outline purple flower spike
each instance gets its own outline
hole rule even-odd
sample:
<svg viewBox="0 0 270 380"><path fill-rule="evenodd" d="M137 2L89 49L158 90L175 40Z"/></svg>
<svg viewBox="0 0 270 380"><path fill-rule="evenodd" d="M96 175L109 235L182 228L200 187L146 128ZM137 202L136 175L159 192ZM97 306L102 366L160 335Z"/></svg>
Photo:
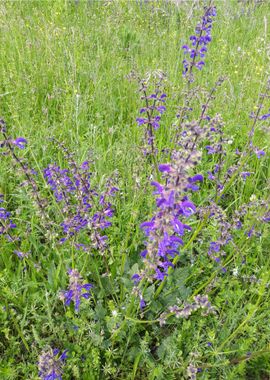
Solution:
<svg viewBox="0 0 270 380"><path fill-rule="evenodd" d="M64 365L67 357L67 350L65 350L60 356L59 354L59 350L57 349L52 350L54 349L49 348L49 350L45 351L43 351L39 357L38 364L39 376L41 380L62 380L63 370Z"/></svg>
<svg viewBox="0 0 270 380"><path fill-rule="evenodd" d="M82 278L79 272L75 269L72 269L68 271L69 279L69 287L67 291L62 291L60 297L63 300L65 300L65 306L69 306L71 302L73 302L75 306L75 311L79 313L79 309L82 297L86 299L90 298L91 294L90 290L93 288L93 285L88 283L87 284L83 284L82 282Z"/></svg>
<svg viewBox="0 0 270 380"><path fill-rule="evenodd" d="M24 138L20 137L16 139L11 141L13 145L17 146L20 149L25 149L25 145L27 144L27 140Z"/></svg>
<svg viewBox="0 0 270 380"><path fill-rule="evenodd" d="M204 58L207 51L207 46L211 41L211 31L213 19L212 18L216 16L216 10L214 6L210 6L205 8L205 12L201 20L197 25L195 30L195 34L191 35L189 39L191 43L191 46L187 45L183 45L182 48L187 58L183 60L183 68L184 66L183 74L184 76L189 75L189 81L193 81L193 77L192 72L194 66L200 71L206 63L202 60L197 59Z"/></svg>
<svg viewBox="0 0 270 380"><path fill-rule="evenodd" d="M144 145L143 150L145 156L150 155L157 155L157 149L155 145L155 131L160 128L160 124L161 116L167 110L164 104L166 99L166 94L162 93L163 87L164 73L160 73L158 74L152 74L155 78L155 88L150 90L148 87L148 80L146 79L137 78L139 82L140 86L139 90L142 94L141 98L144 102L143 106L140 110L140 117L136 118L137 124L144 127Z"/></svg>

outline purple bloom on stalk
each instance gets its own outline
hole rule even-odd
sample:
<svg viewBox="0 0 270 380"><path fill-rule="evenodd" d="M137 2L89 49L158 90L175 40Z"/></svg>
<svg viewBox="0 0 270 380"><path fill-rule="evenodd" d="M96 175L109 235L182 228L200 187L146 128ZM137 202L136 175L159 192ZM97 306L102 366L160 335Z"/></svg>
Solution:
<svg viewBox="0 0 270 380"><path fill-rule="evenodd" d="M139 126L143 125L147 123L147 119L145 118L137 118L136 120Z"/></svg>
<svg viewBox="0 0 270 380"><path fill-rule="evenodd" d="M193 81L192 74L193 67L195 67L199 70L201 70L205 64L204 60L198 60L196 59L204 58L207 51L207 46L211 41L211 32L213 19L212 18L216 16L216 7L210 6L205 8L205 12L201 20L197 25L195 30L195 34L190 36L191 47L187 44L182 46L184 53L189 56L189 59L183 59L183 65L184 69L183 74L185 77L189 73L189 81Z"/></svg>
<svg viewBox="0 0 270 380"><path fill-rule="evenodd" d="M247 177L250 177L251 173L249 172L243 172L242 171L241 176L244 180L245 181Z"/></svg>
<svg viewBox="0 0 270 380"><path fill-rule="evenodd" d="M166 107L164 106L157 106L156 108L159 113L162 114L166 111Z"/></svg>
<svg viewBox="0 0 270 380"><path fill-rule="evenodd" d="M197 376L196 375L198 372L198 370L191 362L187 368L187 374L189 378L189 379L194 380L196 380Z"/></svg>
<svg viewBox="0 0 270 380"><path fill-rule="evenodd" d="M216 242L212 242L211 241L210 246L211 251L218 252L220 251L220 244Z"/></svg>
<svg viewBox="0 0 270 380"><path fill-rule="evenodd" d="M64 219L60 224L65 235L59 241L63 243L83 230L87 230L91 232L91 246L102 252L106 247L106 243L107 237L102 234L103 229L112 226L108 219L112 217L114 213L109 199L114 196L118 189L113 185L109 179L106 184L106 189L103 193L99 194L93 189L90 180L91 174L89 171L89 162L85 161L82 165L77 165L69 154L69 169L62 169L58 166L54 164L50 164L44 171L44 177L52 190L57 202L62 203L62 208ZM97 209L92 208L94 203ZM95 200L98 196L98 201Z"/></svg>
<svg viewBox="0 0 270 380"><path fill-rule="evenodd" d="M0 219L4 219L5 220L9 218L10 216L10 212L6 211L6 209L4 208L0 208Z"/></svg>
<svg viewBox="0 0 270 380"><path fill-rule="evenodd" d="M82 169L85 170L89 170L89 161L84 161L81 166Z"/></svg>
<svg viewBox="0 0 270 380"><path fill-rule="evenodd" d="M146 305L145 301L141 295L140 298L140 308L142 312L143 309Z"/></svg>
<svg viewBox="0 0 270 380"><path fill-rule="evenodd" d="M257 156L258 160L259 159L263 156L265 156L265 152L262 150L256 149L255 152Z"/></svg>
<svg viewBox="0 0 270 380"><path fill-rule="evenodd" d="M189 184L188 184L186 189L188 190L189 189L193 191L197 191L199 190L199 186L198 186L193 183L199 182L203 182L203 176L199 174L189 178L188 179Z"/></svg>
<svg viewBox="0 0 270 380"><path fill-rule="evenodd" d="M173 152L171 164L159 164L159 169L163 174L164 186L157 182L151 182L156 189L154 193L156 197L156 209L152 219L141 224L141 226L147 238L145 249L141 255L144 265L144 269L133 278L137 283L144 278L151 282L156 280L163 281L168 275L169 268L174 268L173 260L180 254L179 249L183 244L183 237L186 231L190 231L191 227L185 223L186 219L191 217L196 211L196 207L187 194L191 185L195 186L194 183L203 181L203 176L199 174L190 177L190 169L197 164L195 158L198 153L193 151L194 146L191 142L186 148L186 152L178 151Z"/></svg>
<svg viewBox="0 0 270 380"><path fill-rule="evenodd" d="M211 171L206 172L208 173L208 179L211 180L215 180L216 178L212 173Z"/></svg>
<svg viewBox="0 0 270 380"><path fill-rule="evenodd" d="M27 140L24 138L21 137L17 138L15 140L11 140L11 143L16 146L20 149L24 149L26 144L27 144Z"/></svg>
<svg viewBox="0 0 270 380"><path fill-rule="evenodd" d="M132 277L132 279L134 282L134 284L138 284L140 282L141 278L138 274L134 274Z"/></svg>
<svg viewBox="0 0 270 380"><path fill-rule="evenodd" d="M259 117L259 120L265 120L269 118L270 117L270 113L266 114L265 114Z"/></svg>
<svg viewBox="0 0 270 380"><path fill-rule="evenodd" d="M41 380L62 380L63 371L63 367L65 363L65 361L67 357L67 350L65 350L60 356L59 354L59 350L57 349L52 350L54 349L49 348L47 351L43 351L39 357L38 364L39 376Z"/></svg>
<svg viewBox="0 0 270 380"><path fill-rule="evenodd" d="M159 167L159 171L162 172L170 172L172 168L171 167L169 164L160 164Z"/></svg>
<svg viewBox="0 0 270 380"><path fill-rule="evenodd" d="M188 181L189 179L189 183L199 182L203 182L203 178L204 179L202 175L200 174L198 174L194 176L189 178Z"/></svg>
<svg viewBox="0 0 270 380"><path fill-rule="evenodd" d="M90 289L93 288L93 285L89 283L83 284L83 280L79 272L75 269L71 269L68 271L69 279L69 287L67 291L62 291L60 295L60 299L65 300L65 306L69 306L71 302L73 302L75 307L75 311L79 313L80 302L81 304L81 298L85 298L86 299L90 298L91 294Z"/></svg>
<svg viewBox="0 0 270 380"><path fill-rule="evenodd" d="M16 224L10 219L11 213L4 208L2 207L0 207L0 235L6 235L7 239L10 240L11 238L11 236L9 234L9 230L12 229L16 228ZM1 204L3 202L2 200Z"/></svg>
<svg viewBox="0 0 270 380"><path fill-rule="evenodd" d="M253 225L252 227L247 233L248 237L250 238L254 235L254 231L255 229Z"/></svg>
<svg viewBox="0 0 270 380"><path fill-rule="evenodd" d="M144 100L144 105L140 110L140 114L145 116L136 118L137 124L140 126L144 126L145 129L144 140L150 147L144 148L144 154L146 155L150 154L154 156L157 152L155 145L155 132L160 126L160 122L161 116L166 110L164 103L166 98L166 94L162 93L164 74L160 72L158 74L154 74L155 80L156 78L155 88L153 92L149 94L148 83L148 79L141 79L137 78L140 84L141 99Z"/></svg>
<svg viewBox="0 0 270 380"><path fill-rule="evenodd" d="M20 251L16 250L14 250L14 254L16 254L18 258L22 260L22 259L27 258L28 258L29 254L28 252L24 253Z"/></svg>

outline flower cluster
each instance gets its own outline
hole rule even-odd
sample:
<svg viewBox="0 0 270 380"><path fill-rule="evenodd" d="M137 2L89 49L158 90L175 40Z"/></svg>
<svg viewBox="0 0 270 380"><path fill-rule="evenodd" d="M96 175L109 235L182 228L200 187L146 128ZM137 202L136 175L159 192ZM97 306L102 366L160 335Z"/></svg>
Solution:
<svg viewBox="0 0 270 380"><path fill-rule="evenodd" d="M206 7L205 12L201 20L197 25L195 29L195 35L190 35L191 46L187 45L183 45L182 48L184 51L184 53L189 55L189 59L184 59L183 62L184 69L183 74L184 76L188 75L189 81L193 81L192 73L193 67L195 67L200 70L202 69L205 63L204 58L207 51L207 46L211 40L211 32L213 19L216 15L216 9L214 6Z"/></svg>
<svg viewBox="0 0 270 380"><path fill-rule="evenodd" d="M166 110L165 103L167 95L163 91L163 87L164 75L162 72L154 73L156 81L154 91L149 94L149 90L148 85L149 78L147 79L139 80L140 86L139 91L142 93L141 98L144 102L144 107L140 109L140 113L142 116L138 117L136 120L139 126L145 126L145 139L150 149L144 148L144 154L156 154L157 150L154 143L155 136L155 132L160 126L160 122L161 116Z"/></svg>
<svg viewBox="0 0 270 380"><path fill-rule="evenodd" d="M44 176L52 191L57 202L62 204L62 212L64 219L61 225L64 235L61 241L62 243L78 234L81 230L86 230L91 240L91 246L102 251L106 248L106 243L107 237L101 233L106 228L112 226L109 220L114 214L110 200L118 189L112 184L112 180L109 179L106 184L106 190L102 193L98 194L97 190L92 187L90 181L91 175L90 168L90 164L87 160L79 166L74 160L71 154L66 153L69 169L61 169L57 164L50 164L44 171ZM77 248L85 246L82 244L77 244Z"/></svg>
<svg viewBox="0 0 270 380"><path fill-rule="evenodd" d="M8 240L12 240L11 236L10 235L10 230L16 228L16 224L12 221L11 217L11 213L4 208L5 207L0 207L0 235L4 235ZM0 204L3 203L3 197L4 197L1 193L0 195Z"/></svg>
<svg viewBox="0 0 270 380"><path fill-rule="evenodd" d="M201 370L203 369L195 367L192 363L190 363L187 368L187 374L190 380L196 380L197 378L196 374L203 371Z"/></svg>
<svg viewBox="0 0 270 380"><path fill-rule="evenodd" d="M83 284L83 280L82 277L79 272L75 269L71 269L68 271L69 281L69 285L68 290L64 291L62 291L59 298L65 301L65 305L68 306L73 302L75 307L75 312L79 312L80 305L81 301L81 298L89 299L91 295L90 289L93 288L93 285L89 283Z"/></svg>
<svg viewBox="0 0 270 380"><path fill-rule="evenodd" d="M198 152L193 151L186 157L180 152L174 152L173 159L171 164L163 164L158 167L163 174L165 185L155 182L151 184L155 187L156 203L157 210L150 221L142 223L141 227L144 231L147 237L146 248L141 254L145 268L140 275L133 276L134 282L139 282L143 276L150 281L156 280L163 281L166 276L170 267L173 267L173 258L179 254L179 248L183 243L183 237L186 231L190 231L191 227L186 224L186 220L192 216L196 211L195 205L189 198L187 194L188 190L195 191L199 188L197 184L203 181L203 176L199 174L191 177L189 175L190 168L194 166L198 159Z"/></svg>
<svg viewBox="0 0 270 380"><path fill-rule="evenodd" d="M215 313L215 309L211 304L209 300L207 295L204 296L198 295L194 297L194 302L190 304L191 303L184 303L180 308L178 305L172 306L168 308L169 311L162 314L159 319L160 325L162 326L167 322L165 322L167 318L175 314L176 318L187 318L196 311L200 309L204 310L203 311L203 316L209 315L211 313Z"/></svg>
<svg viewBox="0 0 270 380"><path fill-rule="evenodd" d="M4 140L0 144L0 148L6 149L1 153L4 155L11 155L13 159L17 164L19 169L24 176L26 180L20 186L28 186L31 192L32 197L39 211L38 212L43 221L47 220L46 207L47 201L40 196L40 190L37 182L35 178L37 172L29 167L28 163L23 159L18 156L14 148L24 149L27 143L26 139L21 137L14 139L10 138L7 134L7 127L5 121L1 119L0 122L0 133L2 133ZM50 225L46 224L46 229L48 229Z"/></svg>
<svg viewBox="0 0 270 380"><path fill-rule="evenodd" d="M50 348L47 350L42 352L40 356L39 357L38 364L39 376L41 380L62 380L63 368L65 361L67 357L67 350L65 350L60 356L59 353L59 349L54 349Z"/></svg>

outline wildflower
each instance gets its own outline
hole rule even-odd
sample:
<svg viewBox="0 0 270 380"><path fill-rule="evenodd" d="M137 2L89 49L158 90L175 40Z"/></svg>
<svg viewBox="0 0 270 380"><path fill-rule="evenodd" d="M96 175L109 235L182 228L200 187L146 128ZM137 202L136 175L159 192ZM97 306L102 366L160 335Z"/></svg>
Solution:
<svg viewBox="0 0 270 380"><path fill-rule="evenodd" d="M265 152L264 151L257 148L256 150L255 148L255 152L258 159L259 159L263 156L265 156Z"/></svg>
<svg viewBox="0 0 270 380"><path fill-rule="evenodd" d="M39 375L40 379L45 380L62 380L63 368L65 361L67 357L67 350L65 350L60 356L59 354L59 350L50 348L46 351L43 351L39 357L38 364Z"/></svg>
<svg viewBox="0 0 270 380"><path fill-rule="evenodd" d="M196 380L197 376L196 375L199 371L198 372L198 368L197 368L191 363L190 363L187 368L187 374L189 378L189 379L194 380Z"/></svg>
<svg viewBox="0 0 270 380"><path fill-rule="evenodd" d="M46 200L40 198L40 196L37 181L32 177L37 174L35 170L31 169L25 161L18 156L13 147L14 145L20 149L24 149L26 144L27 144L27 140L23 137L19 137L15 139L11 139L7 134L7 128L5 122L2 120L0 120L0 134L1 132L5 140L0 144L0 148L6 147L8 152L4 152L5 155L10 154L18 166L20 170L26 177L26 181L21 185L29 185L35 202L39 209L40 216L45 220L47 216L45 210Z"/></svg>
<svg viewBox="0 0 270 380"><path fill-rule="evenodd" d="M200 187L197 185L203 181L204 177L200 174L190 175L191 170L196 166L201 157L201 152L197 151L197 146L207 131L207 127L202 127L195 121L185 125L187 133L183 134L179 143L180 151L172 151L171 162L159 165L159 170L162 174L163 184L156 181L151 183L154 188L154 194L156 198L156 209L151 220L142 223L141 227L147 237L146 246L141 255L144 267L137 275L133 276L135 285L144 278L151 282L156 280L161 282L167 277L169 269L174 267L174 261L180 253L180 247L184 244L183 239L186 232L191 230L187 220L197 213L196 207L189 196L189 192L198 191Z"/></svg>
<svg viewBox="0 0 270 380"><path fill-rule="evenodd" d="M207 51L207 46L212 40L211 36L211 32L213 19L216 15L216 7L210 6L205 9L205 12L201 20L197 25L195 31L195 35L190 36L190 45L183 45L182 48L184 50L184 54L188 55L190 59L184 59L183 62L184 69L183 74L184 76L189 75L189 81L193 81L192 72L194 66L201 71L205 64L204 58Z"/></svg>
<svg viewBox="0 0 270 380"><path fill-rule="evenodd" d="M6 235L6 236L8 240L12 240L10 234L9 234L11 229L15 229L16 228L16 224L12 221L11 217L11 213L4 208L5 207L0 207L0 235ZM3 196L2 194L0 198L1 200L0 204L1 203L3 202Z"/></svg>
<svg viewBox="0 0 270 380"><path fill-rule="evenodd" d="M244 181L245 181L247 177L250 177L251 173L249 172L244 172L240 173L240 174Z"/></svg>
<svg viewBox="0 0 270 380"><path fill-rule="evenodd" d="M118 190L112 183L110 178L106 184L106 190L99 195L90 182L91 174L89 171L90 162L86 161L79 165L74 161L71 154L65 149L62 144L57 142L64 151L69 165L68 169L61 169L57 164L50 164L44 171L44 176L52 191L57 202L63 204L63 210L64 219L61 225L64 235L59 241L63 243L83 230L87 231L91 240L90 244L95 248L103 252L106 247L107 236L100 232L112 225L109 220L114 214L110 200ZM87 251L87 247L79 243L74 244L79 249L83 248Z"/></svg>
<svg viewBox="0 0 270 380"><path fill-rule="evenodd" d="M140 111L141 116L136 119L138 126L145 126L145 139L147 143L150 147L150 152L147 146L145 149L145 154L156 154L156 149L154 143L155 136L154 135L155 130L159 129L161 116L166 110L164 103L166 99L166 94L162 92L163 83L164 79L164 74L161 72L156 72L152 75L154 75L156 83L155 84L155 88L153 92L149 94L148 83L147 85L148 80L143 79L139 80L140 86L140 90L139 90L142 94L141 99L145 102L144 107L141 108Z"/></svg>
<svg viewBox="0 0 270 380"><path fill-rule="evenodd" d="M27 258L28 258L29 254L29 252L24 252L26 253L16 250L14 250L14 254L16 254L18 258L22 260L22 259Z"/></svg>
<svg viewBox="0 0 270 380"><path fill-rule="evenodd" d="M164 325L167 318L173 315L177 318L184 318L186 319L199 309L202 309L203 311L202 315L205 316L216 312L214 307L211 304L209 300L207 295L204 296L198 295L194 297L194 302L190 303L185 302L180 306L176 305L168 307L168 312L166 312L162 313L159 319L160 325Z"/></svg>
<svg viewBox="0 0 270 380"><path fill-rule="evenodd" d="M16 146L20 149L25 149L25 145L27 144L27 140L24 138L21 137L17 138L15 140L11 140L11 143Z"/></svg>
<svg viewBox="0 0 270 380"><path fill-rule="evenodd" d="M75 312L79 312L80 305L82 297L86 299L90 298L91 294L90 289L93 288L93 285L89 283L83 284L83 280L79 272L75 269L71 269L68 271L69 279L69 287L67 291L62 291L60 295L60 299L65 300L65 306L69 306L71 302L73 302L75 306Z"/></svg>
<svg viewBox="0 0 270 380"><path fill-rule="evenodd" d="M265 120L269 118L270 117L270 113L266 113L268 114L265 114L259 117L259 120Z"/></svg>

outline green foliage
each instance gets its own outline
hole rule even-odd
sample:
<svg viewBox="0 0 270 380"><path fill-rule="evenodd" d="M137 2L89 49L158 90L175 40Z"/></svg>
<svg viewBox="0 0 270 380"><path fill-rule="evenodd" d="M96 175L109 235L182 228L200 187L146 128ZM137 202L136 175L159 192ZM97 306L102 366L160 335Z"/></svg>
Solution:
<svg viewBox="0 0 270 380"><path fill-rule="evenodd" d="M98 185L102 186L107 176L118 169L121 193L116 203L116 215L109 233L110 254L106 261L111 273L106 273L103 257L96 260L94 267L92 256L78 253L77 259L86 276L97 284L94 290L95 300L84 301L78 316L72 308L66 308L59 299L59 290L67 288L66 270L73 260L69 247L59 247L56 236L50 237L50 247L44 243L48 237L39 226L39 218L25 189L18 186L21 180L13 166L1 155L0 176L0 193L4 193L10 209L14 213L23 251L31 251L31 259L21 261L12 253L12 244L0 237L1 256L0 261L0 378L5 380L38 379L36 362L41 350L47 345L68 350L69 354L63 379L93 380L102 379L187 379L186 369L191 361L204 370L197 377L203 379L264 379L270 375L269 318L269 228L264 229L260 238L250 243L244 234L238 235L237 246L228 248L227 273L222 273L207 256L207 244L215 232L215 225L207 225L204 241L201 237L186 250L160 296L155 300L155 284L147 288L143 298L152 306L144 312L149 323L142 323L141 319L126 318L129 311L137 311L137 302L132 294L131 276L138 271L139 254L144 240L138 225L149 217L154 206L148 179L152 174L139 149L141 133L135 122L140 105L136 84L126 78L133 68L142 73L158 69L167 73L168 112L157 135L161 149L170 143L171 133L165 128L173 120L183 86L181 45L186 41L201 12L201 4L186 2L177 7L174 2L78 1L22 1L0 3L1 52L0 113L11 127L10 134L22 135L31 142L25 154L39 173L55 157L62 158L48 138L53 135L66 143L82 162L92 149ZM257 5L233 1L219 1L217 20L204 74L198 77L198 85L210 89L221 74L229 77L212 108L222 113L226 126L226 134L232 136L232 146L245 146L250 114L269 72L270 7L268 2ZM244 183L236 182L222 201L228 214L239 204L254 195L258 198L266 195L270 171L268 157L260 167L255 157L251 163L255 175ZM156 319L168 306L186 301L205 289L218 313L205 318L195 314L188 319L170 318L165 326L160 327ZM256 138L269 153L269 142L261 131ZM212 165L209 159L204 168L205 173ZM255 220L250 214L246 221L247 225ZM48 188L44 186L43 194L49 194ZM204 199L211 189L205 189Z"/></svg>

